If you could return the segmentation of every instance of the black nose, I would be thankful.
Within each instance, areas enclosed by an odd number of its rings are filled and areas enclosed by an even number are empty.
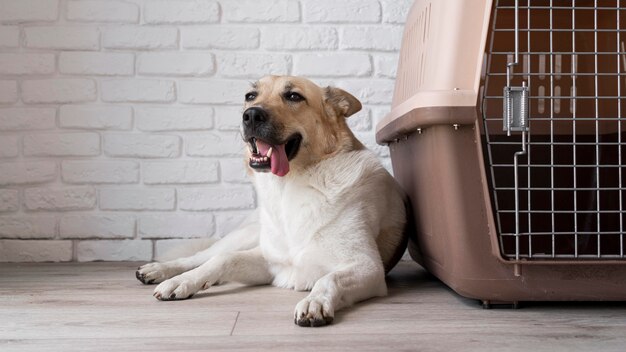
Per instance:
[[[268,120],[268,116],[267,112],[263,109],[258,107],[251,107],[244,111],[243,116],[243,123],[245,127],[253,129],[264,123]]]

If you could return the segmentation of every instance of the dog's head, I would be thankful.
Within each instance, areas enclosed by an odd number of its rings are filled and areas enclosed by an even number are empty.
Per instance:
[[[340,89],[331,87],[322,88],[305,78],[286,76],[267,76],[252,84],[251,88],[245,95],[245,108],[242,119],[243,140],[249,145],[247,156],[249,160],[248,164],[254,171],[270,171],[277,176],[284,176],[292,169],[303,169],[340,152],[364,148],[354,136],[347,125],[346,118],[360,110],[362,105],[354,96]]]

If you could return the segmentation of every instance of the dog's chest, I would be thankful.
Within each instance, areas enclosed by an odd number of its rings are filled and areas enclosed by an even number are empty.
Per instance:
[[[310,289],[316,280],[325,274],[327,265],[316,236],[321,228],[335,217],[337,202],[316,185],[309,182],[281,180],[269,180],[257,183],[257,189],[261,212],[261,232],[260,245],[275,277],[275,285],[299,289]]]

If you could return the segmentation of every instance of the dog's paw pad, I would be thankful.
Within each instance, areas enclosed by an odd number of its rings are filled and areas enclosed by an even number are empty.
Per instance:
[[[334,317],[334,310],[328,300],[323,297],[307,297],[298,303],[295,310],[295,314],[294,323],[299,326],[304,327],[319,327],[332,324]]]
[[[153,296],[158,299],[164,301],[178,300],[182,300],[190,298],[199,290],[191,281],[178,276],[171,279],[165,281],[158,285],[155,289]]]
[[[165,264],[159,263],[150,263],[139,267],[135,273],[138,280],[144,284],[148,284],[159,283],[163,281],[168,278],[169,273]]]

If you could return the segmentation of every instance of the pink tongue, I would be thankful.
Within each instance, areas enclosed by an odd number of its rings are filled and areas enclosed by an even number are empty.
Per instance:
[[[266,155],[270,147],[272,147],[272,153],[270,157],[271,165],[271,172],[276,175],[281,177],[286,175],[289,171],[289,162],[286,153],[284,144],[276,146],[268,144],[260,140],[257,140],[256,143],[259,153],[264,156]]]

